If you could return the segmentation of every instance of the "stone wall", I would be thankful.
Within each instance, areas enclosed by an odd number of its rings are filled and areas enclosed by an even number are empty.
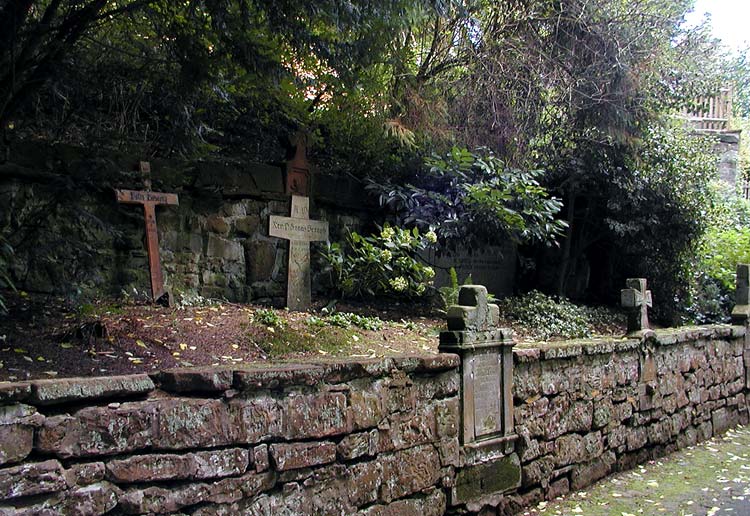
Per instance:
[[[16,250],[10,274],[19,288],[27,291],[67,295],[106,294],[150,297],[143,211],[139,205],[119,205],[115,199],[114,188],[143,190],[143,177],[132,169],[139,161],[138,157],[123,155],[92,156],[86,149],[18,143],[8,162],[0,162],[0,235],[6,237]],[[268,215],[290,216],[290,197],[285,194],[283,165],[245,162],[156,160],[152,165],[153,190],[179,194],[179,206],[156,206],[162,265],[167,286],[174,292],[233,301],[259,300],[281,304],[285,301],[288,242],[268,236]],[[332,241],[341,239],[348,228],[360,230],[372,222],[378,204],[365,202],[363,185],[352,180],[314,174],[311,217],[330,222]],[[326,276],[313,276],[313,288],[325,288]],[[323,265],[317,263],[312,269],[319,272]]]
[[[747,348],[744,326],[716,326],[711,327],[658,330],[653,338],[572,342],[562,345],[517,350],[514,383],[516,432],[519,436],[517,448],[522,464],[523,477],[516,503],[531,504],[582,488],[613,472],[626,469],[686,446],[693,445],[738,424],[748,422],[746,362]]]
[[[578,341],[516,349],[514,381],[515,436],[463,445],[458,357],[452,354],[253,368],[176,370],[125,377],[36,381],[0,385],[0,515],[31,514],[177,513],[202,515],[361,514],[373,515],[512,514],[531,504],[586,486],[602,477],[706,439],[748,419],[748,343],[744,326],[716,326],[665,330],[644,338]]]
[[[173,513],[201,515],[401,514],[440,515],[446,510],[446,493],[440,488],[451,478],[458,459],[458,407],[457,356],[449,355],[235,370],[226,369],[176,370],[151,375],[82,379],[69,379],[0,385],[0,514],[122,514]]]

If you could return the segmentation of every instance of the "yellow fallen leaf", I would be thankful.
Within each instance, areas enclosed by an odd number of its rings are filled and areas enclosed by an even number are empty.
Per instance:
[[[188,346],[184,343],[180,343],[179,346],[180,349],[184,351],[185,350],[186,350]]]
[[[56,371],[44,371],[44,374],[46,374],[50,376],[57,376],[58,374],[58,372]]]
[[[195,350],[197,349],[196,346],[189,346],[190,351],[191,350]]]
[[[180,356],[180,352],[173,352],[172,355],[176,357],[179,357]]]
[[[42,362],[46,361],[46,359],[44,357],[40,356],[38,356],[36,360]]]
[[[136,343],[139,347],[146,348],[147,348],[147,346],[142,340],[138,339],[137,341],[136,339]]]
[[[17,353],[24,354],[28,351],[22,348],[14,348],[14,352]]]
[[[233,344],[230,346],[234,349],[239,349],[239,345],[235,344]]]
[[[72,344],[68,343],[61,343],[60,346],[63,349],[70,349],[74,346]]]

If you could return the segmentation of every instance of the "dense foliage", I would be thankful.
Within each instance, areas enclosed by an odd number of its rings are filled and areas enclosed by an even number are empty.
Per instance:
[[[417,228],[409,230],[385,224],[380,233],[370,236],[363,236],[355,232],[349,232],[345,243],[330,243],[321,254],[330,272],[333,287],[343,297],[371,297],[375,296],[416,297],[424,296],[436,272],[430,267],[425,265],[418,257],[418,252],[437,241],[436,234],[430,231],[421,236]]]
[[[648,276],[657,295],[656,313],[669,320],[679,316],[673,309],[687,303],[694,274],[689,262],[709,224],[711,164],[706,144],[671,125],[671,116],[700,97],[717,91],[722,63],[704,27],[686,29],[681,23],[693,0],[508,0],[387,1],[215,0],[172,2],[161,0],[7,0],[0,3],[0,126],[4,147],[23,137],[75,143],[91,149],[131,148],[145,156],[206,157],[273,162],[283,159],[289,137],[300,129],[310,134],[312,160],[324,171],[369,179],[400,225],[435,230],[441,247],[476,246],[508,240],[535,245],[522,251],[528,285],[563,295],[586,296],[612,301],[626,276]],[[349,295],[393,291],[389,282],[403,276],[412,294],[424,281],[411,265],[359,284],[333,267],[340,289]],[[358,261],[367,264],[380,244],[354,234],[346,245],[328,250],[331,265],[345,263],[343,247],[358,248]],[[730,66],[735,85],[748,83],[744,56]],[[747,95],[741,90],[736,107],[746,111]],[[559,248],[538,245],[558,241]]]

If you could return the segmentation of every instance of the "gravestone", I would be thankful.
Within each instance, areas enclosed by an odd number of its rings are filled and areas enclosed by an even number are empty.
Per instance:
[[[731,314],[731,319],[733,324],[744,325],[750,320],[750,265],[746,264],[738,264],[736,271],[736,280],[735,305]]]
[[[631,278],[626,280],[626,289],[621,289],[621,305],[628,311],[627,330],[628,334],[635,333],[649,329],[648,314],[648,308],[653,306],[651,290],[647,290],[647,280],[642,278]]]
[[[435,287],[451,286],[451,281],[449,271],[451,267],[455,268],[458,278],[459,284],[470,277],[470,283],[484,285],[488,291],[498,297],[512,295],[516,274],[517,252],[515,245],[508,243],[502,246],[489,246],[467,252],[463,249],[445,253],[439,255],[433,246],[420,253],[422,258],[435,269],[436,275],[433,282]]]
[[[310,242],[328,240],[329,227],[326,221],[309,220],[309,198],[293,195],[291,205],[291,217],[269,216],[269,235],[284,239],[289,240],[288,277],[287,288],[287,307],[291,310],[303,311],[309,308],[311,303]]]
[[[459,292],[458,305],[450,306],[447,313],[448,330],[441,332],[439,351],[459,354],[461,358],[461,393],[462,415],[461,435],[463,445],[478,447],[514,441],[512,384],[513,370],[513,339],[511,330],[498,328],[499,310],[497,305],[488,303],[487,289],[480,285],[463,285]]]
[[[147,189],[142,191],[126,190],[115,190],[118,203],[143,205],[146,230],[146,240],[151,284],[152,300],[156,302],[165,295],[163,274],[161,269],[155,209],[155,205],[178,205],[178,195],[171,193],[151,192],[150,167],[149,162],[140,162],[139,169],[144,176],[144,185]],[[171,299],[167,299],[167,303],[171,303]]]
[[[306,139],[305,134],[299,133],[295,139],[295,153],[292,159],[287,162],[286,171],[286,193],[290,195],[305,196],[309,196],[310,168],[307,160]]]

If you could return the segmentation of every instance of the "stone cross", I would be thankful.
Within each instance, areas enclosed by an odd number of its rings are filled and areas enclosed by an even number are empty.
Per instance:
[[[651,290],[647,290],[647,280],[642,278],[633,278],[625,280],[627,288],[621,290],[621,305],[628,310],[628,323],[627,332],[632,333],[644,330],[649,329],[648,314],[648,308],[653,306]]]
[[[738,264],[736,271],[735,305],[732,311],[731,318],[733,324],[738,324],[743,325],[747,323],[750,318],[750,265],[746,264]]]
[[[497,326],[499,318],[499,309],[497,305],[488,303],[488,295],[486,287],[482,285],[462,285],[459,291],[458,305],[450,306],[447,313],[447,322],[449,331],[483,331],[488,330]]]
[[[287,296],[287,307],[292,310],[304,311],[311,306],[310,242],[328,240],[328,222],[309,219],[309,198],[293,195],[291,205],[291,217],[269,216],[269,235],[290,241],[289,246]]]
[[[143,204],[146,229],[147,248],[151,281],[152,298],[154,302],[158,301],[165,293],[163,275],[160,262],[157,228],[155,210],[155,205],[178,205],[178,195],[171,193],[162,193],[150,191],[151,183],[149,176],[150,172],[150,164],[142,161],[139,166],[141,172],[146,175],[144,182],[147,189],[142,191],[126,190],[115,190],[118,202],[129,204]]]

